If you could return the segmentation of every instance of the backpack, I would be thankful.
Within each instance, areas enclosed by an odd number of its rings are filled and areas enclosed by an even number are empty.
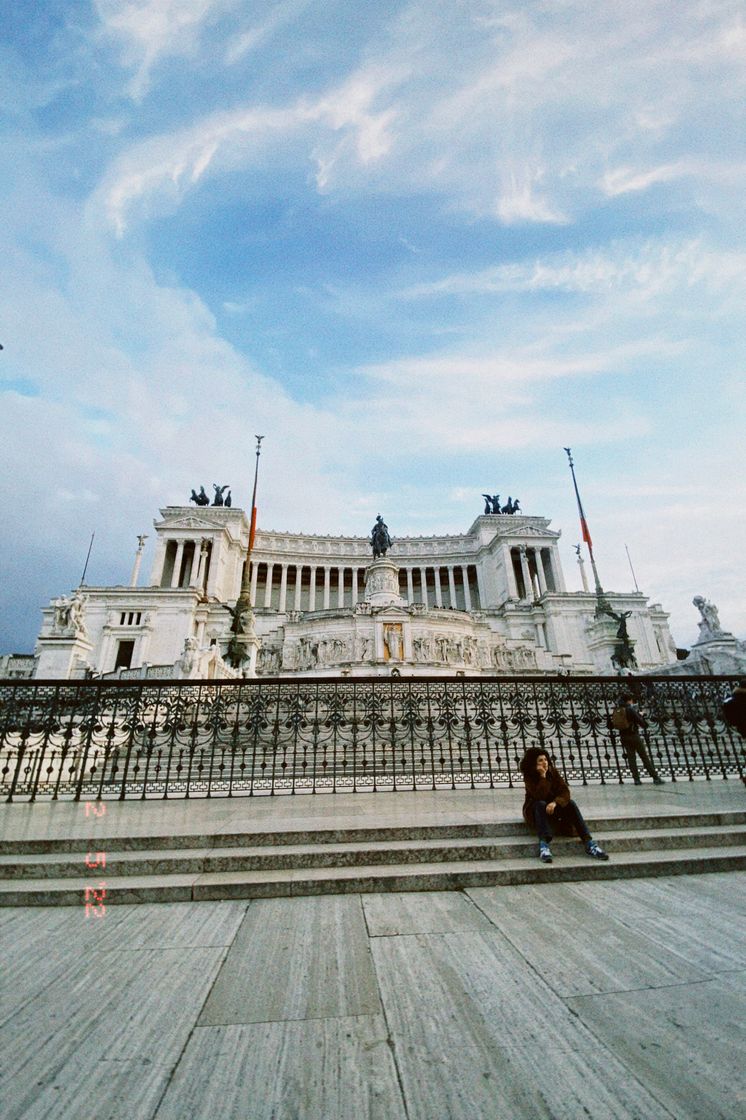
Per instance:
[[[611,719],[612,726],[617,730],[622,731],[628,731],[633,729],[633,725],[631,721],[628,713],[625,707],[621,706],[615,709],[612,714]]]

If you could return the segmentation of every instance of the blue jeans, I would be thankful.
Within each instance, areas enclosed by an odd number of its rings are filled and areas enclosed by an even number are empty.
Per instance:
[[[587,841],[591,835],[576,803],[572,799],[565,808],[557,805],[551,817],[546,813],[547,802],[541,800],[534,802],[534,820],[539,838],[548,842],[554,837],[550,824],[550,820],[556,820],[563,824],[575,826],[582,840]]]

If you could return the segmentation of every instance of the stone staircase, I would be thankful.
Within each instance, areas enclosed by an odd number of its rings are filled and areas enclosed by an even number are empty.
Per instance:
[[[554,864],[544,865],[537,860],[537,844],[520,822],[456,823],[410,827],[334,827],[152,836],[98,837],[95,842],[80,837],[0,841],[0,906],[76,905],[84,901],[87,887],[89,900],[111,904],[218,900],[329,893],[463,889],[476,886],[640,877],[746,869],[746,811],[731,810],[634,816],[585,815],[591,831],[611,856],[607,863],[589,858],[576,840],[557,839],[553,842]],[[106,866],[86,867],[86,856],[91,862],[103,851]]]

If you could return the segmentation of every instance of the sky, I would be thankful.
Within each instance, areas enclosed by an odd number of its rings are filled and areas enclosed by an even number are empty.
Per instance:
[[[746,15],[741,0],[550,0],[375,0],[37,0],[5,7],[0,38],[0,97],[3,157],[0,167],[0,439],[3,527],[0,560],[0,652],[31,652],[46,602],[78,585],[93,531],[88,585],[128,583],[139,533],[149,533],[142,573],[148,582],[159,507],[187,504],[192,487],[230,484],[235,505],[250,506],[256,433],[264,435],[259,482],[259,525],[265,529],[365,535],[380,511],[394,536],[465,532],[483,508],[482,491],[520,498],[525,513],[548,517],[558,530],[568,589],[581,588],[573,546],[581,539],[565,448],[571,445],[602,584],[610,591],[633,589],[627,549],[641,590],[665,607],[678,646],[697,640],[696,593],[716,602],[725,629],[746,635],[744,398],[746,357]]]

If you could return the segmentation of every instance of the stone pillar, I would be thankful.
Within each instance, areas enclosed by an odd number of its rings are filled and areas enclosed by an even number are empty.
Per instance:
[[[484,583],[480,564],[476,563],[475,567],[477,578],[477,582],[479,598],[479,604],[481,609],[485,609],[487,604],[484,588]]]
[[[419,569],[421,581],[422,599],[423,604],[426,608],[429,606],[426,574],[426,568],[420,567]]]
[[[352,571],[352,606],[354,607],[358,601],[358,570],[357,566],[353,566]]]
[[[503,545],[502,548],[503,561],[506,574],[507,591],[510,598],[518,599],[519,598],[513,566],[513,558],[511,546]]]
[[[295,569],[295,579],[294,602],[294,610],[299,612],[301,605],[302,575],[302,566],[296,564]]]
[[[265,609],[271,608],[271,604],[273,585],[273,579],[274,563],[267,562],[266,582],[264,600],[264,605]]]
[[[464,592],[465,606],[467,611],[471,611],[472,607],[469,582],[468,565],[462,565],[461,568]]]
[[[442,593],[440,577],[440,570],[439,566],[434,566],[434,576],[435,592],[436,606],[442,608]]]
[[[544,595],[547,591],[547,586],[543,566],[543,560],[541,548],[534,549],[534,557],[537,575],[540,596]]]
[[[337,567],[338,577],[338,605],[341,609],[344,605],[344,574],[345,570],[344,567]]]
[[[326,564],[324,567],[324,581],[323,604],[323,609],[327,611],[330,607],[330,567]]]
[[[519,548],[519,555],[526,600],[532,598],[532,584],[528,564],[526,546],[522,544]]]
[[[562,567],[559,558],[556,546],[549,548],[549,561],[550,569],[553,575],[555,588],[557,592],[564,593],[566,589]]]
[[[406,569],[407,587],[407,591],[408,601],[411,605],[414,601],[413,572],[413,568],[409,567]]]
[[[133,566],[130,584],[131,587],[136,587],[137,585],[144,547],[145,540],[147,539],[147,535],[140,535],[138,538],[138,546]]]
[[[310,572],[309,601],[309,611],[315,611],[316,607],[316,579],[317,565],[312,565]]]
[[[252,562],[251,567],[250,603],[252,607],[256,604],[256,600],[258,577],[258,564]]]
[[[447,569],[448,575],[450,605],[452,608],[456,608],[457,604],[454,571],[453,565],[449,565]]]
[[[179,588],[179,579],[181,567],[183,559],[184,541],[180,540],[177,544],[174,566],[171,582],[171,588]]]
[[[287,584],[288,564],[284,562],[281,566],[281,577],[280,594],[279,609],[280,613],[284,613],[286,610]]]

